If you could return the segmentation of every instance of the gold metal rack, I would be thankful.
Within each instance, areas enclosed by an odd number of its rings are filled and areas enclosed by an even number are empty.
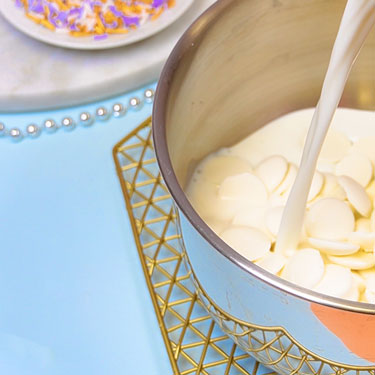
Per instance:
[[[148,119],[114,147],[113,154],[131,223],[139,255],[152,301],[172,367],[174,375],[202,374],[213,375],[257,375],[274,374],[245,353],[227,336],[207,313],[190,278],[191,274],[184,261],[184,255],[176,228],[176,219],[171,198],[162,180],[157,166],[151,139],[151,119]]]

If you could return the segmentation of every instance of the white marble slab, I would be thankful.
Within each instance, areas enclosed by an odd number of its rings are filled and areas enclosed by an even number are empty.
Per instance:
[[[157,79],[164,63],[180,36],[199,14],[216,1],[214,0],[196,0],[188,12],[167,29],[147,40],[125,47],[102,51],[79,51],[64,49],[47,45],[27,37],[16,30],[0,17],[0,47],[1,61],[0,112],[39,110],[74,105],[101,99],[128,91]]]

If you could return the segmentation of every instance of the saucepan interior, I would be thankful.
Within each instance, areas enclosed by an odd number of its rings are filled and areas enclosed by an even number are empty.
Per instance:
[[[342,0],[261,0],[220,0],[192,25],[175,48],[164,69],[156,95],[153,118],[155,148],[163,176],[178,206],[199,232],[223,254],[249,271],[263,277],[257,268],[229,249],[203,222],[191,206],[183,191],[197,162],[210,153],[224,146],[230,146],[279,116],[295,110],[316,106],[333,45],[346,2]],[[356,63],[348,81],[340,106],[371,110],[375,110],[375,36],[372,32]],[[325,297],[324,303],[364,312],[374,312],[374,306],[344,301],[340,303],[335,298]],[[289,284],[279,279],[278,286],[290,292]],[[302,296],[316,300],[315,294],[304,291]],[[271,283],[277,278],[263,276]],[[296,287],[292,292],[298,295],[301,288]]]

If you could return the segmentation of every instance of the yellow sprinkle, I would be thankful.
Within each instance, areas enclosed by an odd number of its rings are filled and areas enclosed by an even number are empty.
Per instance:
[[[70,31],[70,35],[74,36],[75,37],[81,37],[88,36],[91,34],[84,32]]]
[[[40,24],[49,29],[53,31],[55,30],[55,26],[48,21],[46,20],[41,20]]]
[[[106,29],[106,33],[111,34],[125,34],[129,32],[129,30],[125,29]]]

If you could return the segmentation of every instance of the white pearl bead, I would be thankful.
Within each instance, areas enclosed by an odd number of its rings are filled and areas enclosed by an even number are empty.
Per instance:
[[[34,124],[29,124],[26,129],[27,135],[31,137],[35,137],[39,135],[40,134],[40,130],[38,126]]]
[[[86,112],[82,112],[80,115],[80,121],[81,125],[86,126],[88,126],[92,124],[93,123],[93,119],[91,117],[90,113]]]
[[[115,103],[112,108],[113,112],[113,116],[115,117],[119,117],[123,116],[126,112],[126,107],[125,107],[120,103]]]
[[[101,121],[104,121],[108,119],[109,118],[109,114],[106,108],[104,107],[100,107],[96,109],[96,118]]]
[[[20,129],[16,128],[12,128],[9,132],[9,136],[15,141],[20,141],[23,137],[23,135]]]
[[[44,126],[45,130],[51,133],[56,131],[58,129],[57,125],[54,120],[50,119],[49,119],[44,122]]]
[[[144,93],[144,97],[146,102],[148,103],[152,103],[154,98],[154,94],[155,94],[154,90],[150,88],[151,89],[146,89]]]
[[[64,130],[66,130],[70,131],[74,129],[75,125],[75,123],[73,119],[69,117],[64,117],[66,118],[63,118],[61,123]]]
[[[140,110],[142,106],[142,102],[138,97],[134,97],[129,100],[129,107],[133,110]]]

